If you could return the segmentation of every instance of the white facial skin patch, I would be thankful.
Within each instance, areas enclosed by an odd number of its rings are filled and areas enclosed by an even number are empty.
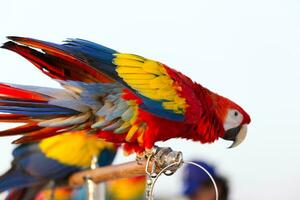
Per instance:
[[[238,110],[234,109],[229,109],[226,117],[225,122],[223,126],[224,126],[224,130],[226,131],[232,128],[238,127],[242,122],[243,120],[243,116]]]

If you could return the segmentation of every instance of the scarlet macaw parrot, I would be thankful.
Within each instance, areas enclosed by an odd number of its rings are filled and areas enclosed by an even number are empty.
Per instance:
[[[94,156],[98,156],[98,165],[103,166],[110,165],[115,157],[116,151],[116,145],[100,140],[94,135],[89,135],[84,132],[86,131],[76,131],[78,132],[65,133],[42,140],[38,143],[34,143],[22,144],[13,150],[13,154],[14,158],[11,169],[7,171],[4,175],[0,176],[0,193],[9,190],[10,192],[6,200],[30,200],[35,199],[36,194],[41,190],[46,187],[52,182],[54,183],[53,187],[59,186],[67,184],[68,177],[72,174],[90,167]]]
[[[220,138],[233,141],[232,147],[236,146],[242,142],[246,135],[246,128],[250,121],[249,115],[239,106],[230,100],[217,94],[198,84],[177,71],[159,62],[132,54],[122,53],[92,42],[80,39],[70,39],[61,44],[51,43],[29,38],[17,37],[8,37],[11,41],[5,43],[2,47],[13,51],[21,55],[31,62],[44,73],[59,82],[64,89],[56,89],[6,84],[0,84],[1,103],[0,111],[8,114],[0,115],[2,121],[16,121],[25,122],[26,124],[16,128],[2,131],[0,135],[7,135],[24,134],[15,143],[34,141],[69,131],[80,130],[95,134],[99,137],[115,143],[122,143],[127,152],[139,152],[153,148],[156,141],[163,141],[173,138],[182,138],[189,139],[203,143],[211,143]]]

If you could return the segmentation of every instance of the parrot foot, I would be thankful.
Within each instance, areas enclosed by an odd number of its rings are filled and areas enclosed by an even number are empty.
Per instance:
[[[147,158],[149,158],[153,160],[153,164],[155,169],[159,171],[165,169],[163,168],[168,168],[164,172],[165,175],[171,175],[176,172],[177,169],[182,165],[183,161],[183,159],[182,152],[177,151],[173,151],[170,147],[154,147],[154,148],[150,154]]]
[[[168,176],[172,175],[173,174],[180,168],[183,163],[183,157],[181,152],[173,151],[171,148],[167,147],[155,147],[150,151],[146,152],[143,158],[147,158],[146,167],[146,175],[147,179],[146,186],[146,199],[150,200],[154,199],[152,194],[154,185],[159,176],[163,173]],[[150,167],[150,163],[152,164]]]
[[[162,147],[154,146],[154,147],[150,149],[146,149],[144,152],[137,154],[136,159],[137,163],[141,165],[142,165],[144,160],[151,161],[153,164],[154,168],[157,168],[157,170],[162,169],[173,163],[178,163],[182,164],[183,160],[182,155],[182,153],[177,151],[173,151],[170,147]],[[174,172],[170,174],[171,176],[180,166],[174,166],[170,168],[167,169]],[[169,175],[167,173],[164,174]]]

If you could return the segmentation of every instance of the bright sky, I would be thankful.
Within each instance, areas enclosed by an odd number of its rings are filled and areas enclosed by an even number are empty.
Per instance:
[[[246,141],[236,149],[225,149],[230,144],[220,141],[209,146],[181,140],[170,141],[159,145],[172,147],[183,152],[185,159],[205,159],[217,165],[219,172],[229,177],[232,187],[231,200],[271,199],[276,200],[286,199],[293,200],[300,199],[299,187],[300,169],[299,153],[300,149],[299,121],[300,111],[299,105],[300,99],[300,2],[296,0],[254,0],[250,1],[230,0],[198,0],[190,1],[162,0],[143,1],[139,0],[123,1],[73,1],[63,1],[57,0],[47,1],[31,0],[21,1],[1,1],[0,23],[1,27],[0,40],[4,42],[6,35],[28,36],[45,40],[58,42],[66,38],[74,37],[86,39],[100,43],[124,52],[130,52],[161,61],[181,71],[203,85],[239,103],[250,113],[252,120]],[[0,82],[6,82],[57,87],[59,85],[43,75],[20,56],[4,50],[0,50]],[[164,178],[157,184],[156,196],[177,195],[180,191],[180,173],[172,177]],[[0,138],[1,155],[0,164],[0,173],[9,167],[12,138]],[[120,154],[117,163],[133,158],[124,158]],[[8,125],[0,125],[4,128]]]

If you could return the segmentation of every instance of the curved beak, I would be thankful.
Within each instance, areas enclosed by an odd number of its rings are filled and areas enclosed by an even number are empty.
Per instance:
[[[242,125],[235,128],[230,129],[226,131],[224,136],[223,139],[233,141],[232,145],[229,147],[227,148],[231,148],[236,147],[243,142],[243,141],[246,137],[247,133],[247,125]]]

